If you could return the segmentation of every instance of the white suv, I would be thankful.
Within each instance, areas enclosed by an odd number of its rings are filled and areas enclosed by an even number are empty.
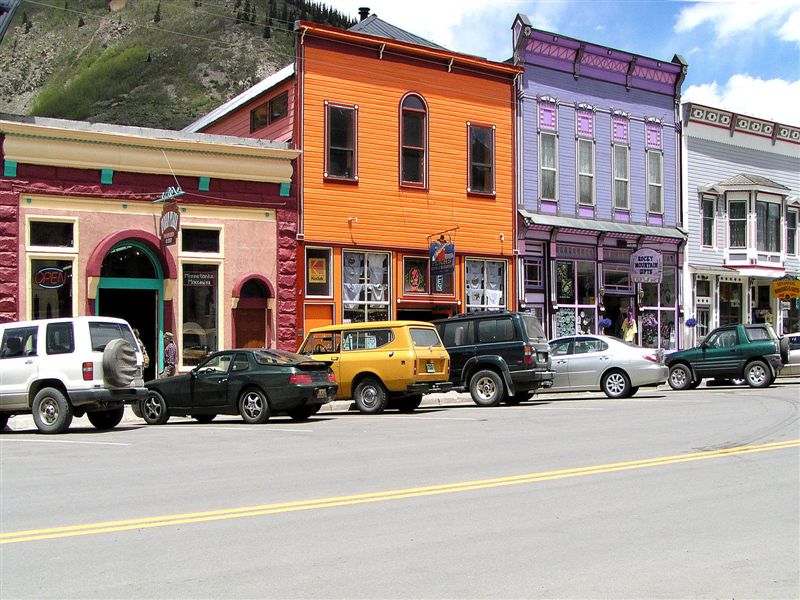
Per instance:
[[[142,354],[129,324],[121,319],[106,317],[76,317],[0,324],[0,431],[4,428],[9,418],[16,414],[32,413],[37,428],[44,433],[61,433],[68,429],[73,417],[86,415],[97,429],[112,429],[122,420],[125,403],[135,402],[148,395],[142,377]]]

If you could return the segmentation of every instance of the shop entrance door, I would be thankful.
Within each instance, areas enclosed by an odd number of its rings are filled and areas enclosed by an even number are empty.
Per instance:
[[[611,321],[611,325],[603,330],[603,334],[615,337],[622,339],[623,335],[622,325],[627,316],[629,307],[633,305],[633,296],[614,295],[606,294],[604,297],[604,316]]]
[[[138,329],[142,341],[148,353],[150,360],[149,366],[144,372],[145,381],[155,378],[163,366],[163,350],[162,346],[163,326],[163,274],[160,263],[148,247],[134,240],[127,240],[117,244],[106,254],[101,269],[101,275],[95,299],[95,315],[123,318],[128,321],[132,328]]]
[[[236,347],[241,348],[260,348],[269,347],[269,343],[266,340],[267,333],[266,324],[266,309],[260,308],[242,308],[240,307],[235,310],[235,321]]]

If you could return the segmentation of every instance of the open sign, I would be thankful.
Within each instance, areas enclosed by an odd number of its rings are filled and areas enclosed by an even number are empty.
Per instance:
[[[35,273],[34,278],[34,283],[42,288],[49,289],[56,289],[64,286],[67,282],[67,273],[62,269],[54,267],[48,267],[42,269]]]

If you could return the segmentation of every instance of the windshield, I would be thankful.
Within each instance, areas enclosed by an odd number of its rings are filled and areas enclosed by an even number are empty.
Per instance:
[[[90,322],[89,327],[92,350],[102,352],[110,341],[121,338],[128,342],[138,351],[138,345],[129,327],[127,324],[111,322]]]
[[[545,334],[538,320],[534,316],[528,315],[522,315],[521,317],[526,330],[529,341],[542,341],[546,339]]]
[[[414,328],[410,328],[410,332],[414,346],[441,346],[442,344],[438,334],[436,330],[432,328]]]

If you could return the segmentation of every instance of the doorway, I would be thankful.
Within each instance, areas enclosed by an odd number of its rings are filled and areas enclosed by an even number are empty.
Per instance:
[[[234,346],[238,348],[270,348],[272,338],[270,329],[271,313],[269,306],[270,293],[262,281],[254,278],[246,281],[242,286],[236,308],[233,310],[234,330]]]
[[[158,317],[157,313],[158,295],[155,290],[127,289],[99,289],[98,294],[98,315],[125,319],[134,329],[138,329],[143,344],[150,358],[150,364],[144,371],[144,377],[145,381],[155,378],[158,352]]]
[[[622,327],[623,323],[627,316],[629,307],[633,306],[633,296],[614,295],[606,294],[604,297],[604,316],[611,321],[611,325],[603,329],[603,334],[615,337],[622,339],[623,335]]]

